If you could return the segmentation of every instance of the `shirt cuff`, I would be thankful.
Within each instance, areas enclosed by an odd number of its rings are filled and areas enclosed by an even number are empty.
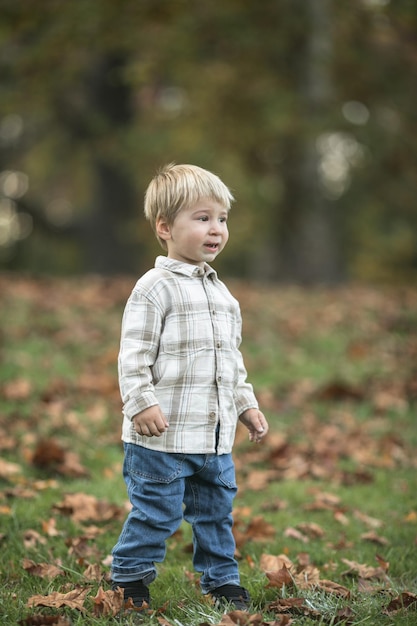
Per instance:
[[[131,399],[125,403],[123,409],[123,414],[131,421],[139,413],[148,408],[159,404],[154,394],[150,392],[141,395],[140,397]]]

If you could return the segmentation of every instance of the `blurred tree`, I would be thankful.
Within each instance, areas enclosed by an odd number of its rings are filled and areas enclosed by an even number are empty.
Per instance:
[[[344,275],[368,279],[416,275],[417,219],[413,204],[417,189],[414,147],[417,8],[412,0],[353,0],[348,4],[329,0],[266,0],[261,4],[246,0],[230,0],[226,3],[155,0],[75,0],[71,2],[2,0],[0,115],[0,247],[4,267],[62,271],[137,272],[150,265],[158,248],[142,215],[142,194],[156,168],[168,161],[191,161],[218,172],[234,191],[238,201],[231,214],[231,241],[215,266],[232,273],[264,279],[294,280],[306,283],[339,281]]]

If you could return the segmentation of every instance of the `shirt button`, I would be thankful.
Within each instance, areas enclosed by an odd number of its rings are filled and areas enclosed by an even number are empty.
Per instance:
[[[216,345],[217,348],[220,348],[221,347],[221,343],[219,340]]]
[[[209,413],[209,417],[213,419],[216,417],[216,413],[214,411]]]
[[[217,379],[218,382],[221,382],[222,378],[222,376],[218,376]]]

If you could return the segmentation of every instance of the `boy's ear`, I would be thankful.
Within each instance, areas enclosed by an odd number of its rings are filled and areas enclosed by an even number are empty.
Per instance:
[[[160,239],[165,240],[165,241],[171,238],[171,230],[169,224],[163,218],[159,218],[156,223],[156,232]]]

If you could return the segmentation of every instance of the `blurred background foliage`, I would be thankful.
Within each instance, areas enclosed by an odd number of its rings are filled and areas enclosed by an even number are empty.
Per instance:
[[[413,0],[211,0],[1,0],[0,41],[0,269],[62,274],[90,272],[105,274],[140,273],[149,267],[160,250],[142,214],[144,190],[157,168],[168,162],[191,162],[215,171],[232,189],[237,199],[230,217],[230,242],[215,267],[225,273],[252,280],[297,282],[302,284],[335,283],[347,280],[406,282],[417,278],[417,3]]]

